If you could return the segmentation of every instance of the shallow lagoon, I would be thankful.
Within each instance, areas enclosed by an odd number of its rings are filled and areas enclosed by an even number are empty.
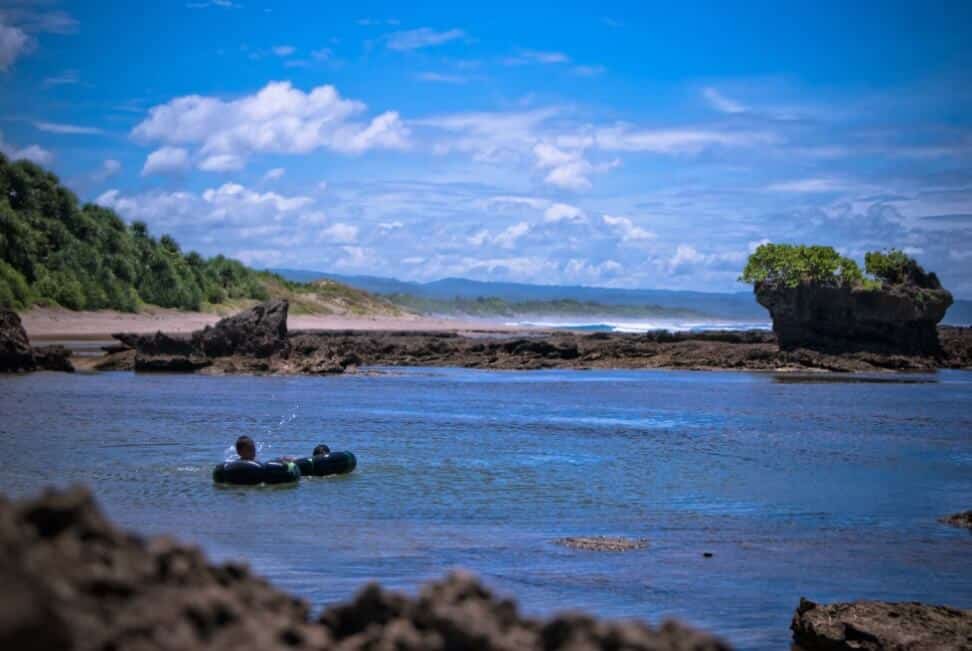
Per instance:
[[[346,599],[368,578],[408,590],[454,566],[472,569],[500,592],[515,595],[529,613],[580,607],[603,615],[646,618],[679,617],[722,634],[740,648],[777,649],[788,646],[790,617],[801,595],[822,601],[864,598],[929,601],[972,608],[972,535],[935,522],[939,515],[972,507],[972,372],[902,376],[907,382],[833,382],[839,375],[784,382],[770,374],[655,371],[484,372],[455,369],[406,369],[366,377],[224,377],[106,374],[91,376],[48,374],[0,378],[0,489],[11,495],[31,494],[47,483],[88,483],[115,520],[143,532],[170,533],[198,543],[217,558],[245,558],[273,581],[319,604]],[[317,441],[357,453],[359,469],[348,477],[308,480],[291,489],[218,489],[211,484],[210,470],[242,432],[262,442],[261,457],[308,453]],[[575,551],[552,544],[561,536],[604,534],[650,539],[647,549],[618,554]]]

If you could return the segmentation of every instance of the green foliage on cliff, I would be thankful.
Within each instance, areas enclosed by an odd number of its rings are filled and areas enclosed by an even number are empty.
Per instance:
[[[765,282],[795,287],[802,282],[811,282],[828,285],[857,285],[863,283],[863,275],[857,263],[850,259],[842,256],[831,247],[781,244],[763,244],[750,256],[740,280],[754,284]]]
[[[265,282],[272,275],[255,271],[236,261],[219,256],[206,260],[193,251],[185,255],[171,236],[153,237],[143,222],[126,225],[114,211],[91,204],[80,205],[75,195],[60,184],[55,175],[28,161],[10,162],[0,154],[0,305],[21,309],[33,303],[54,303],[73,310],[111,308],[132,312],[144,303],[196,311],[206,303],[218,304],[233,299],[267,299]]]
[[[752,284],[765,283],[795,287],[804,282],[834,286],[846,286],[868,290],[881,288],[882,283],[897,284],[904,282],[916,273],[925,274],[915,261],[900,250],[892,249],[886,252],[868,252],[865,257],[865,269],[872,277],[865,275],[855,261],[841,255],[831,247],[781,244],[770,244],[760,245],[749,258],[740,280]]]

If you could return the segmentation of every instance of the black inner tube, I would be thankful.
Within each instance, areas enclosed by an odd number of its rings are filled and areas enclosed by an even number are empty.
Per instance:
[[[279,484],[292,483],[298,481],[301,475],[300,469],[296,463],[281,461],[271,461],[264,463],[245,460],[237,460],[217,465],[214,469],[212,474],[214,483],[241,485]]]
[[[355,469],[357,463],[355,455],[349,451],[336,451],[329,454],[300,458],[294,462],[299,466],[302,476],[323,476],[349,473]]]

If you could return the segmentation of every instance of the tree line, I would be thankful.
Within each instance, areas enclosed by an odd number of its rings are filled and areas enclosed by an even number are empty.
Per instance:
[[[0,306],[21,310],[33,304],[57,305],[74,310],[111,308],[132,313],[144,304],[197,311],[207,304],[218,304],[235,299],[268,299],[267,281],[272,279],[278,285],[292,285],[272,273],[256,271],[221,255],[207,259],[195,252],[184,253],[172,236],[153,237],[144,222],[125,223],[114,211],[91,203],[80,205],[76,196],[52,173],[29,161],[10,161],[0,153]]]

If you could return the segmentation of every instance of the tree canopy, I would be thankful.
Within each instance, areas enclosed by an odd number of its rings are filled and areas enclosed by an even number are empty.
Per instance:
[[[10,162],[0,153],[0,305],[20,309],[35,303],[53,303],[73,310],[110,308],[134,312],[142,303],[196,311],[206,303],[218,304],[231,299],[267,299],[266,279],[284,283],[279,277],[250,269],[238,261],[219,256],[207,259],[194,252],[184,254],[175,240],[167,234],[155,239],[142,221],[127,225],[114,211],[92,204],[79,205],[76,195],[60,184],[57,176],[28,161]]]
[[[883,282],[894,284],[904,282],[913,269],[920,269],[915,261],[900,250],[892,249],[886,252],[868,252],[865,257],[865,269],[872,277],[866,276],[855,261],[841,255],[831,247],[767,243],[759,246],[750,256],[739,280],[753,284],[766,283],[791,287],[804,283],[872,289],[879,288]]]

